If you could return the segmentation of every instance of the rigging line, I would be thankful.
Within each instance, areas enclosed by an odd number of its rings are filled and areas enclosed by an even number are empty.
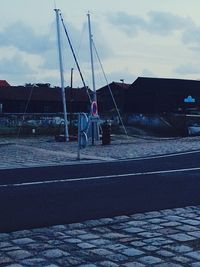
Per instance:
[[[94,50],[96,54],[98,60],[102,71],[103,73],[103,75],[107,84],[108,88],[112,98],[114,105],[118,115],[123,128],[126,135],[128,138],[128,134],[125,127],[121,116],[119,110],[117,106],[117,104],[114,98],[114,96],[111,89],[109,84],[104,70],[100,59],[95,45],[93,40],[92,44],[94,48]]]
[[[92,102],[91,99],[90,95],[88,91],[88,88],[85,83],[80,67],[74,51],[70,38],[63,20],[61,13],[60,14],[61,21],[66,35],[66,36],[71,50],[75,61],[77,67],[82,81],[83,83],[84,88],[87,90],[88,98],[89,96],[90,103]]]
[[[28,99],[26,103],[26,104],[22,117],[22,122],[25,120],[24,117],[26,113],[31,99],[34,87],[34,85],[32,85],[31,88],[30,95],[29,93]],[[17,136],[18,139],[21,131],[22,125],[23,124],[21,124],[18,131]]]
[[[82,48],[83,47],[84,49],[83,44],[83,40],[85,36],[83,35],[85,35],[86,27],[86,23],[84,23],[82,29],[80,36],[80,40],[79,38],[78,43],[76,51],[77,58],[79,59],[79,55]],[[82,69],[82,72],[85,79],[86,84],[89,84],[87,78],[85,74],[84,69]]]

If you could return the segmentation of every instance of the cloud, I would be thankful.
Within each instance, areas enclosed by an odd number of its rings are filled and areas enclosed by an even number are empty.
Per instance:
[[[11,75],[29,75],[34,73],[34,70],[19,56],[17,55],[11,58],[4,58],[0,60],[0,72],[1,76],[6,75],[4,74]]]
[[[162,35],[162,36],[171,34],[176,31],[179,30],[184,30],[189,26],[190,26],[194,25],[191,19],[172,14],[173,13],[167,12],[150,11],[147,15],[147,18],[140,17],[135,15],[130,15],[124,12],[120,12],[116,14],[108,16],[108,21],[109,19],[110,23],[116,25],[127,34],[132,36],[136,36],[139,32],[141,30],[154,34],[158,35]]]
[[[90,50],[89,43],[88,30],[85,23],[83,26],[81,31],[75,27],[70,23],[65,23],[66,28],[76,57],[79,63],[80,67],[85,63],[90,64]],[[97,24],[93,23],[92,27],[94,32],[93,37],[94,45],[101,60],[108,58],[113,56],[113,52],[107,43],[104,37],[102,32]],[[58,69],[58,52],[57,45],[51,49],[47,50],[43,53],[43,57],[44,61],[41,67],[44,67],[48,69]],[[68,69],[76,66],[67,38],[63,29],[61,27],[62,31],[62,49],[64,65],[66,64]],[[94,50],[94,60],[95,58],[95,48]]]
[[[185,31],[182,36],[182,41],[184,44],[189,46],[191,48],[189,49],[195,50],[199,50],[200,46],[200,27],[198,26],[193,26],[195,27],[190,27],[186,30]]]
[[[51,48],[55,44],[49,39],[48,35],[39,35],[35,33],[33,29],[29,26],[19,21],[15,23],[8,25],[4,30],[0,31],[0,46],[12,46],[24,52],[36,54],[42,54],[46,50]]]
[[[79,62],[82,61],[88,61],[89,56],[88,55],[85,51],[86,51],[85,47],[86,47],[86,39],[88,40],[87,38],[83,38],[81,41],[81,31],[75,27],[70,23],[65,23],[65,26],[71,42],[74,51],[77,58]],[[55,29],[55,45],[51,49],[47,50],[43,53],[43,60],[44,60],[40,67],[45,68],[50,70],[54,70],[59,68],[58,50],[57,39],[57,34]],[[75,65],[75,63],[67,37],[63,28],[62,26],[61,29],[61,41],[63,60],[64,68],[67,67],[69,69]],[[88,50],[89,52],[89,47]]]
[[[71,24],[67,23],[68,32],[70,36],[70,38],[72,42],[73,47],[76,53],[76,55],[81,61],[85,62],[89,62],[90,60],[90,53],[89,40],[88,27],[87,23],[82,24],[82,29],[80,30],[76,28]],[[97,23],[94,22],[92,25],[92,33],[94,45],[96,47],[97,51],[100,55],[101,59],[112,57],[113,53],[113,51],[109,45],[108,44],[105,37],[104,38],[103,32]]]
[[[100,58],[103,59],[112,58],[114,55],[113,49],[109,46],[104,35],[103,36],[103,32],[97,23],[93,23],[93,33],[92,33],[94,37],[93,40],[95,46]],[[87,49],[89,49],[88,44],[87,45]]]
[[[43,62],[41,63],[39,67],[42,69],[44,68],[48,70],[52,70],[59,69],[58,53],[56,53],[55,49],[49,50],[44,53],[42,57],[43,58]]]
[[[143,29],[146,28],[146,21],[142,18],[138,16],[132,15],[130,15],[124,12],[119,12],[116,14],[107,16],[110,23],[120,28],[127,34],[135,35],[137,34],[139,29]]]
[[[158,12],[152,11],[150,12],[149,13],[149,21],[147,24],[147,30],[148,30],[153,33],[160,35],[168,35],[178,30],[185,30],[190,24],[190,26],[194,24],[193,23],[191,19],[178,16],[168,12]]]
[[[54,70],[59,68],[58,59],[57,36],[55,22],[52,23],[51,28],[54,28],[54,33],[51,33],[51,37],[48,33],[43,34],[39,34],[34,31],[33,28],[20,21],[14,23],[9,25],[0,31],[0,47],[13,47],[21,52],[24,52],[28,54],[39,55],[43,59],[43,63],[40,64],[40,69],[45,69]],[[80,65],[91,62],[90,61],[89,42],[88,31],[86,23],[83,25],[82,30],[78,29],[73,24],[64,21],[69,35],[72,43],[73,48]],[[94,23],[93,22],[92,29],[93,27],[95,47],[96,46],[100,57],[103,59],[110,57],[113,55],[112,49],[108,45],[103,36],[103,32],[99,28],[98,24]],[[63,28],[61,24],[61,34],[63,50],[63,56],[66,63],[68,69],[75,66],[75,63]]]
[[[142,18],[138,16],[132,15],[130,15],[124,12],[118,12],[117,14],[111,15],[108,16],[108,21],[119,28],[124,32],[129,35],[130,33],[132,37],[133,36],[138,34],[138,30],[143,29],[146,27],[146,21]]]
[[[200,74],[200,66],[198,64],[188,63],[187,64],[181,65],[174,69],[174,72],[178,74],[186,75],[195,74]]]

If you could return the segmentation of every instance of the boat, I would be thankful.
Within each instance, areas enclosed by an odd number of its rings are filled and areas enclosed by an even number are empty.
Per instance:
[[[200,135],[200,124],[193,124],[195,125],[188,126],[188,135],[191,136],[196,136]]]

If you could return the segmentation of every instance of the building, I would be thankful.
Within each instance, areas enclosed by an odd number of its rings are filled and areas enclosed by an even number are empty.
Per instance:
[[[34,85],[28,84],[25,86],[0,86],[0,101],[1,113],[58,113],[63,112],[63,106],[61,89],[58,87],[51,88],[49,84],[40,84]],[[67,112],[74,112],[72,113],[81,112],[88,112],[90,109],[90,103],[89,98],[86,91],[82,88],[69,88],[69,87],[65,89],[66,100],[67,106]]]
[[[115,101],[117,106],[117,107],[121,113],[124,113],[125,111],[125,107],[127,99],[126,100],[127,90],[129,87],[131,85],[123,82],[119,83],[120,82],[113,82],[97,90],[97,96],[99,112],[102,113],[109,113],[114,111],[114,113],[116,109],[114,101]]]
[[[167,78],[157,78],[139,77],[131,84],[119,83],[113,82],[108,85],[110,86],[105,86],[97,90],[97,98],[99,101],[99,109],[100,113],[108,113],[116,109],[110,92],[112,92],[118,108],[121,114],[140,113],[146,114],[169,113],[185,113],[198,112],[200,109],[200,81],[196,80],[171,79]]]
[[[194,80],[175,79],[163,78],[156,78],[138,77],[130,86],[126,91],[126,95],[124,107],[125,107],[124,112],[127,113],[141,113],[145,114],[166,113],[188,113],[198,111],[200,110],[200,81]]]
[[[116,114],[116,104],[120,114],[131,114],[135,113],[150,114],[173,113],[190,113],[200,111],[200,81],[194,80],[173,79],[165,78],[158,78],[138,77],[131,85],[123,82],[113,82],[97,90],[97,97],[99,114]],[[11,86],[5,81],[0,81],[0,111],[3,113],[57,113],[63,112],[62,93],[60,87],[51,87],[50,84],[26,84],[26,86]],[[87,92],[84,88],[72,88],[68,87],[65,89],[67,106],[67,112],[73,113],[84,112],[90,112],[91,104]],[[89,90],[90,97],[93,91]]]
[[[10,84],[5,80],[0,80],[0,88],[3,87],[10,87]]]

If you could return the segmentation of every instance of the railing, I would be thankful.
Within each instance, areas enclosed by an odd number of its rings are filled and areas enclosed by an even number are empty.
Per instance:
[[[23,135],[33,135],[31,134],[38,135],[55,135],[61,132],[64,124],[64,120],[63,113],[29,113],[25,114],[21,113],[0,113],[0,135],[14,135],[18,136]],[[71,131],[76,131],[78,114],[74,113],[72,114],[67,114],[68,118],[68,123]]]

